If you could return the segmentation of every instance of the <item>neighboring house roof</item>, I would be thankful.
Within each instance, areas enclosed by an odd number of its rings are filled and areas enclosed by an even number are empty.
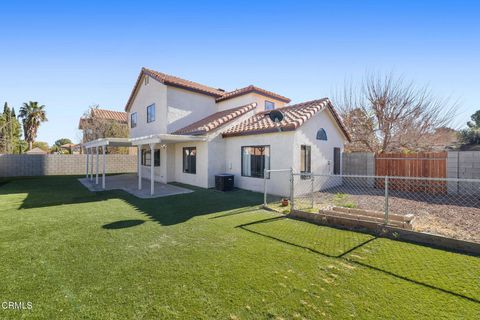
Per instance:
[[[138,89],[142,76],[145,74],[164,84],[212,96],[216,99],[217,102],[223,101],[232,98],[253,92],[275,99],[289,103],[290,99],[270,91],[251,85],[247,87],[239,89],[229,92],[225,92],[225,90],[208,86],[195,82],[145,68],[143,68],[138,76],[124,110],[128,112]]]
[[[75,148],[79,146],[79,144],[69,143],[59,146],[62,148],[67,148],[67,149],[71,148]]]
[[[214,130],[234,120],[243,115],[256,108],[257,104],[255,103],[250,104],[227,110],[215,113],[211,115],[174,132],[172,134],[179,134],[198,135],[205,134]]]
[[[93,108],[90,117],[93,118],[107,120],[111,120],[116,121],[123,124],[127,124],[128,122],[128,114],[125,112],[108,110],[104,109]],[[90,118],[85,118],[81,117],[80,120],[79,125],[79,129],[83,129],[85,122]]]
[[[47,154],[47,152],[37,147],[34,148],[26,152],[26,154]]]
[[[257,114],[247,119],[241,123],[231,127],[222,134],[223,137],[228,137],[248,135],[267,133],[282,131],[294,131],[310,119],[317,113],[324,109],[329,110],[329,111],[337,123],[340,129],[344,134],[348,141],[350,141],[350,137],[340,118],[327,98],[316,100],[301,103],[277,109],[283,113],[284,119],[278,123],[273,122],[268,115],[270,111],[265,111]]]
[[[114,120],[123,123],[128,123],[128,114],[125,112],[102,109],[101,109],[96,108],[92,109],[92,116],[96,118],[104,119],[109,120]]]
[[[225,94],[215,100],[218,102],[223,101],[229,99],[246,94],[251,93],[256,93],[275,99],[288,103],[291,101],[289,98],[283,96],[267,90],[257,87],[253,85],[249,85],[249,86],[243,88],[237,89],[233,91],[224,93]]]

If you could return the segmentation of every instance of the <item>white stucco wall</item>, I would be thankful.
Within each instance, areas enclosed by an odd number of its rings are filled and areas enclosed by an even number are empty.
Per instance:
[[[233,98],[226,100],[217,103],[218,107],[218,111],[223,111],[229,109],[234,108],[255,102],[257,103],[256,112],[264,111],[265,100],[270,101],[275,103],[275,108],[277,109],[285,106],[285,103],[281,101],[254,93],[251,93]]]
[[[245,146],[266,145],[270,145],[270,169],[287,169],[292,166],[293,156],[293,150],[294,132],[284,132],[280,133],[273,133],[254,135],[235,137],[231,137],[224,139],[225,143],[225,172],[234,174],[235,178],[235,187],[259,192],[263,192],[264,182],[262,178],[244,177],[241,174],[241,147]],[[268,184],[270,193],[278,195],[288,195],[289,191],[288,174],[271,174]]]
[[[295,132],[293,159],[294,159],[294,170],[299,173],[301,166],[300,160],[301,154],[301,145],[311,145],[311,164],[313,173],[324,174],[333,174],[334,147],[339,147],[342,153],[343,151],[345,139],[342,133],[336,124],[335,121],[328,111],[322,111],[308,121]],[[317,131],[322,127],[326,132],[328,141],[316,140]]]
[[[181,143],[175,144],[175,170],[174,168],[175,176],[174,181],[181,183],[188,184],[205,188],[208,188],[208,167],[209,163],[208,154],[208,146],[207,142],[189,142],[185,143]],[[184,173],[183,170],[183,158],[182,153],[184,147],[196,147],[197,154],[196,157],[196,174]]]
[[[159,145],[155,145],[155,149],[160,149],[160,166],[154,168],[154,180],[158,182],[167,183],[167,175],[168,163],[167,150]],[[143,178],[150,180],[151,166],[142,166],[141,172]],[[145,145],[141,147],[144,150],[150,150],[150,145]],[[153,162],[153,157],[152,160]]]
[[[217,112],[217,106],[215,102],[215,98],[211,96],[169,86],[167,87],[167,104],[168,108],[167,113],[167,132],[170,133],[175,131]]]
[[[130,109],[128,117],[130,132],[130,138],[140,137],[153,134],[166,133],[167,127],[167,86],[166,86],[150,77],[147,85],[145,85],[144,78],[148,76],[143,75],[136,95],[135,96]],[[152,104],[155,104],[155,121],[147,123],[147,106]],[[131,128],[130,122],[131,118],[130,115],[135,112],[137,113],[137,125],[135,128]]]
[[[208,167],[208,187],[211,188],[215,187],[215,175],[227,172],[226,171],[225,150],[225,139],[222,138],[220,134],[211,139],[208,143],[209,164]]]

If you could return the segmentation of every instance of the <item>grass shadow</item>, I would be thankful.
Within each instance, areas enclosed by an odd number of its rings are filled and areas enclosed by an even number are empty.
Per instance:
[[[181,194],[149,199],[141,199],[121,190],[116,190],[97,192],[92,192],[85,188],[74,176],[57,176],[53,177],[36,177],[14,180],[0,188],[0,194],[27,193],[18,209],[30,209],[54,206],[87,203],[97,203],[117,199],[123,200],[150,219],[162,225],[168,226],[184,222],[194,217],[230,210],[240,209],[249,206],[262,204],[262,194],[240,189],[233,193],[227,192],[216,192],[212,190],[176,183],[174,185],[190,189],[194,193]]]

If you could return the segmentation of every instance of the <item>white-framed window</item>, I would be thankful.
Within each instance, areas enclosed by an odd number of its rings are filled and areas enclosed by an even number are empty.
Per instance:
[[[311,173],[311,146],[307,145],[301,145],[301,167],[300,169],[301,173]]]
[[[196,147],[184,147],[183,150],[183,172],[185,173],[196,174]]]
[[[322,128],[321,128],[317,131],[316,138],[317,140],[321,140],[326,141],[328,140],[326,131]]]
[[[266,145],[261,145],[259,146],[241,146],[241,175],[247,177],[264,178],[264,169],[270,169],[270,146]]]
[[[131,121],[130,126],[131,124],[131,128],[133,128],[137,126],[137,114],[136,112],[131,114],[131,119],[130,119]]]
[[[265,100],[265,110],[274,110],[275,108],[275,103],[270,101]]]
[[[155,121],[155,104],[150,104],[152,105],[147,106],[147,123],[149,123]]]

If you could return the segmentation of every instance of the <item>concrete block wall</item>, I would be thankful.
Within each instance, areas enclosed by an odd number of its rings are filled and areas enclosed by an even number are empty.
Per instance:
[[[480,179],[480,151],[449,151],[447,159],[447,178],[462,179]],[[447,182],[448,193],[472,193],[474,187],[472,183],[464,182]]]
[[[30,155],[24,154],[18,155],[0,154],[0,177],[31,176],[60,175],[81,175],[85,174],[86,168],[86,155]],[[136,155],[115,154],[106,154],[106,173],[127,173],[136,172],[137,168],[137,159]],[[101,172],[103,165],[103,158],[100,154],[99,161],[99,172]],[[96,159],[94,155],[94,172],[95,174],[96,166]]]
[[[354,153],[342,153],[342,174],[347,175],[375,175],[375,158],[373,153],[361,152]]]
[[[342,174],[347,175],[358,175],[375,176],[375,157],[373,153],[361,152],[354,153],[342,153]],[[344,178],[346,183],[351,183],[358,186],[363,184],[367,187],[373,187],[374,183],[374,179],[370,178],[365,179],[361,178],[351,178],[347,177],[349,178]]]

